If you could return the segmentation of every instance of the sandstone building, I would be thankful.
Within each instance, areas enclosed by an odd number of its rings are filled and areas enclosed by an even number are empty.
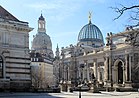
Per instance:
[[[90,17],[89,19],[89,23],[82,28],[79,33],[78,37],[78,41],[76,45],[69,45],[71,46],[64,48],[64,46],[61,50],[61,55],[59,63],[59,82],[63,91],[67,91],[71,88],[74,88],[79,86],[80,85],[86,85],[90,88],[88,89],[93,89],[92,86],[93,88],[94,80],[96,84],[95,84],[101,91],[101,89],[112,90],[131,90],[139,88],[139,39],[138,41],[139,35],[139,29],[137,28],[128,27],[125,31],[116,34],[108,33],[108,35],[106,38],[106,45],[104,45],[103,37],[102,33],[98,27],[96,25],[92,24]]]
[[[29,49],[29,32],[33,30],[33,29],[29,27],[28,22],[24,22],[19,20],[11,14],[1,6],[0,7],[0,89],[2,90],[6,89],[19,90],[25,90],[29,89],[31,84],[30,70],[30,66]]]

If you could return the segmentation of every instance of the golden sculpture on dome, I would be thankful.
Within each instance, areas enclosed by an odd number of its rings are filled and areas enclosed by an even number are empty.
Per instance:
[[[93,13],[89,11],[89,23],[91,23],[92,14]]]

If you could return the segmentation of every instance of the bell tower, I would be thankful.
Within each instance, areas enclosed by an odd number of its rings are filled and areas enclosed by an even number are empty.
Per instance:
[[[46,24],[45,19],[42,15],[42,13],[40,17],[39,16],[38,25],[38,33],[45,33],[46,32],[45,25]]]

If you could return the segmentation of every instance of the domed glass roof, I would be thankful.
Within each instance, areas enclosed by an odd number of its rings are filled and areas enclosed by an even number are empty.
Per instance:
[[[91,22],[90,20],[89,24],[85,25],[80,31],[78,37],[78,41],[92,41],[105,43],[103,41],[103,36],[99,28],[95,25],[91,23]]]

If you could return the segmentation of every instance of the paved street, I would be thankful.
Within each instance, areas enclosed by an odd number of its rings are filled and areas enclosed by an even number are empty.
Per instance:
[[[56,96],[55,96],[47,94],[48,93],[1,93],[0,96],[0,98],[61,98]]]
[[[68,92],[62,92],[60,93],[48,93],[50,94],[44,93],[0,93],[0,98],[79,98],[79,93],[77,92],[70,93]],[[92,93],[82,92],[81,95],[82,93],[82,97],[80,98],[139,98],[139,93],[137,92],[106,92],[96,93]]]

